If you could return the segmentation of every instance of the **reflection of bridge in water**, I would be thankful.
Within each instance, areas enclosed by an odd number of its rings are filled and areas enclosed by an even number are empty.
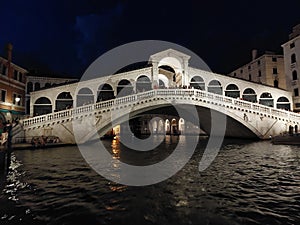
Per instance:
[[[188,66],[190,56],[171,49],[150,56],[149,64],[144,68],[89,80],[76,83],[34,92],[31,93],[31,111],[32,118],[23,121],[26,136],[47,135],[57,135],[65,142],[74,142],[73,129],[80,129],[84,126],[84,130],[79,142],[84,142],[102,135],[112,128],[112,124],[121,124],[126,121],[128,114],[132,121],[139,121],[138,125],[140,132],[169,133],[185,133],[202,129],[209,134],[211,130],[211,110],[217,114],[226,116],[227,123],[226,136],[235,137],[257,137],[263,139],[287,131],[289,126],[299,126],[300,116],[287,110],[292,110],[292,94],[284,90],[205,71]],[[173,106],[177,106],[185,109],[187,115],[190,108],[195,106],[201,123],[192,125],[193,118],[180,118]],[[149,115],[165,115],[162,120],[157,118],[150,121],[136,119],[142,115],[146,118],[145,114]],[[74,127],[74,121],[78,125],[82,127]]]

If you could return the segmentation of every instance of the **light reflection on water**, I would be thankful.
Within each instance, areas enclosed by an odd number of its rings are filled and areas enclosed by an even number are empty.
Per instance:
[[[197,168],[207,141],[203,139],[199,143],[196,151],[187,165],[173,177],[161,183],[144,187],[129,187],[111,182],[101,177],[89,168],[76,147],[68,147],[52,149],[31,151],[18,151],[14,153],[12,169],[5,181],[4,188],[0,197],[0,223],[13,224],[46,224],[191,224],[300,224],[300,148],[295,146],[274,146],[267,141],[257,142],[248,142],[241,140],[233,140],[227,139],[217,157],[208,169],[200,173]],[[167,136],[165,140],[156,150],[146,153],[136,152],[128,149],[117,140],[102,142],[110,151],[114,159],[141,164],[160,161],[172,153],[179,139],[183,140],[183,136]],[[118,161],[114,160],[114,166],[118,167]]]

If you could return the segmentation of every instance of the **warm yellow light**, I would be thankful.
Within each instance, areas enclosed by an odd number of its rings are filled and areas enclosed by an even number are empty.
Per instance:
[[[21,100],[19,97],[16,97],[15,100],[17,103]]]

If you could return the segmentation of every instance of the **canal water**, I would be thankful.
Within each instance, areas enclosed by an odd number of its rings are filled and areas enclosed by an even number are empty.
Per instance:
[[[15,151],[13,154],[11,170],[7,176],[1,176],[0,215],[0,224],[105,224],[109,225],[138,224],[176,224],[180,225],[193,224],[217,225],[222,224],[261,224],[268,225],[285,224],[300,224],[300,147],[280,145],[273,146],[269,141],[250,142],[242,140],[226,139],[218,155],[209,168],[202,172],[198,171],[199,162],[208,140],[201,139],[193,156],[186,166],[174,176],[167,180],[157,184],[141,187],[130,187],[114,183],[105,179],[92,170],[83,159],[78,148],[73,146],[52,149]],[[117,141],[103,141],[104,145],[114,154],[132,161],[139,160],[152,162],[160,160],[170,154],[178,142],[178,137],[169,137],[154,151],[145,153],[144,157],[137,157],[136,152],[128,149]]]

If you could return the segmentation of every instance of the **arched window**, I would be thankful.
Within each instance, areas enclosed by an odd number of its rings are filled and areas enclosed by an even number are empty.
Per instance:
[[[33,91],[33,83],[32,82],[28,82],[27,85],[27,92],[28,94]]]
[[[231,97],[234,98],[239,98],[240,96],[240,92],[238,86],[234,84],[230,84],[228,85],[227,86],[225,92],[225,96]]]
[[[244,90],[242,97],[242,99],[248,101],[256,103],[257,101],[257,97],[256,93],[253,89],[249,88],[248,88]]]
[[[124,79],[122,80],[118,83],[117,90],[117,96],[120,97],[121,97],[133,94],[133,87],[129,80]]]
[[[147,76],[143,75],[137,78],[136,85],[136,91],[139,92],[148,91],[152,89],[152,84],[150,80]]]
[[[36,91],[40,90],[40,83],[38,82],[37,81],[34,85],[34,91]]]
[[[208,87],[208,92],[210,92],[221,95],[223,94],[223,90],[220,82],[216,80],[213,80],[209,82]]]
[[[47,114],[52,112],[52,106],[51,102],[48,98],[44,97],[41,97],[37,99],[34,104],[33,111],[33,115],[36,116]]]
[[[278,98],[276,107],[279,109],[283,109],[290,110],[290,103],[288,99],[288,98],[281,96],[283,97],[280,97]]]
[[[274,107],[274,101],[272,96],[271,93],[267,92],[263,92],[265,93],[262,93],[259,100],[259,104],[265,105],[270,107]]]
[[[76,99],[76,105],[77,107],[85,105],[92,104],[94,103],[94,96],[92,92],[89,88],[81,88],[78,93]]]
[[[205,83],[202,77],[198,76],[194,76],[191,80],[190,82],[190,86],[196,89],[203,90],[205,90]]]
[[[292,54],[291,57],[291,63],[296,63],[296,54]]]
[[[56,111],[64,110],[70,108],[74,107],[73,106],[73,99],[70,93],[71,92],[64,92],[60,93],[57,97],[56,102]]]
[[[292,73],[292,78],[293,80],[297,80],[298,79],[297,76],[297,71],[295,69]]]
[[[98,89],[97,98],[97,102],[111,100],[109,99],[113,99],[115,98],[114,93],[114,91],[111,85],[106,83],[101,85],[100,85]]]

